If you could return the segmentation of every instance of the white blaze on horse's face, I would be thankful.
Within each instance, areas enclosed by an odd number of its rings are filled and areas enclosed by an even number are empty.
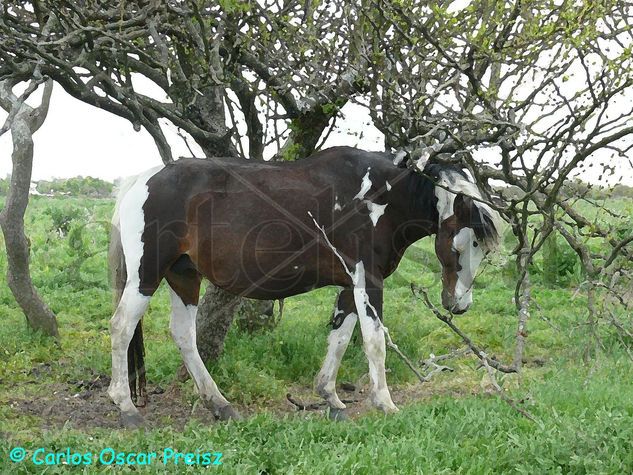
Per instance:
[[[442,305],[448,310],[457,314],[466,312],[472,303],[472,287],[475,276],[486,250],[490,250],[493,240],[478,242],[473,226],[477,226],[483,231],[485,225],[490,236],[498,234],[498,214],[488,206],[475,199],[482,197],[475,184],[464,175],[457,172],[447,172],[440,175],[435,191],[439,220],[436,238],[436,253],[442,266]]]
[[[452,248],[458,255],[458,261],[460,269],[457,272],[457,281],[455,287],[453,298],[453,311],[464,312],[469,308],[472,303],[472,285],[478,268],[484,256],[483,252],[475,237],[474,231],[470,228],[464,227],[454,236]]]
[[[466,312],[472,303],[472,286],[478,268],[484,257],[484,253],[478,241],[472,228],[468,227],[457,228],[455,218],[451,217],[440,225],[436,240],[436,252],[442,267],[442,306],[455,314],[460,314]]]

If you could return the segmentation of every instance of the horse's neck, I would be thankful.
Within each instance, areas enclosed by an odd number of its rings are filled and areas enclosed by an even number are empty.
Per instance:
[[[435,193],[435,186],[428,178],[409,175],[407,178],[398,182],[397,193],[398,199],[393,204],[394,212],[393,219],[396,232],[396,247],[403,252],[408,247],[421,239],[430,235],[436,234],[439,222],[439,217],[436,205]]]
[[[422,239],[431,235],[435,235],[437,232],[437,223],[432,221],[416,219],[418,220],[411,220],[405,223],[401,232],[397,233],[396,239],[398,248],[403,252],[410,246]]]

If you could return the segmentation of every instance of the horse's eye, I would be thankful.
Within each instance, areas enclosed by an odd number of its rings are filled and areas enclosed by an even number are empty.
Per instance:
[[[478,244],[475,240],[473,243],[473,247],[476,247],[474,248],[478,247]]]

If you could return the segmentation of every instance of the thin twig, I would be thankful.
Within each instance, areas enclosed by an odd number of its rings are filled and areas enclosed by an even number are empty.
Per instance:
[[[411,282],[411,288],[413,295],[419,298],[419,294],[421,294],[426,305],[435,315],[439,319],[449,326],[455,333],[459,335],[466,344],[480,360],[482,358],[481,354],[485,354],[463,331],[452,322],[452,316],[445,315],[431,302],[425,289],[416,285]],[[498,371],[506,373],[516,373],[517,369],[513,366],[504,364],[495,359],[485,356],[486,360],[486,363]]]
[[[421,382],[428,382],[430,378],[424,376],[417,370],[413,364],[409,359],[399,348],[393,341],[391,337],[387,328],[383,325],[383,331],[386,337],[387,347],[390,348],[398,354],[398,355],[412,371]]]
[[[459,335],[473,352],[481,361],[487,371],[493,386],[502,399],[523,416],[536,423],[535,418],[525,410],[517,405],[514,400],[508,397],[498,383],[494,375],[493,368],[504,373],[517,373],[515,366],[508,366],[501,363],[495,359],[491,358],[482,350],[470,340],[470,338],[466,335],[456,326],[452,322],[452,317],[445,315],[431,303],[426,290],[411,283],[411,289],[413,293],[417,297],[416,293],[421,294],[426,304],[440,320],[447,324],[453,331]]]
[[[386,343],[387,347],[395,351],[398,355],[413,372],[421,382],[428,382],[428,379],[421,375],[420,373],[409,359],[398,347],[393,341],[386,326],[384,326],[380,317],[377,313],[375,308],[370,303],[368,299],[365,302],[367,307],[374,313],[374,319],[381,327],[386,338]],[[321,232],[327,244],[341,263],[344,269],[354,284],[355,280],[355,274],[350,269],[341,255],[326,234],[324,226],[319,225],[319,224],[311,212],[308,212],[318,230]]]
[[[324,401],[325,402],[319,402],[309,403],[303,402],[294,398],[289,392],[286,395],[287,400],[292,404],[299,410],[303,411],[310,410],[318,410],[323,408],[328,407],[328,403]],[[362,401],[358,399],[345,399],[341,401],[345,404],[355,403]]]
[[[483,364],[486,369],[489,376],[491,382],[496,391],[503,400],[514,409],[522,415],[531,421],[536,423],[536,419],[528,412],[524,409],[518,406],[515,401],[508,396],[500,386],[497,381],[492,368],[488,363],[488,359],[487,355],[483,351],[479,356]]]

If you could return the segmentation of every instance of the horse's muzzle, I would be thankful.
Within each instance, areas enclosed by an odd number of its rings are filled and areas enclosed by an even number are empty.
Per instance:
[[[463,308],[464,309],[459,309],[455,306],[454,305],[452,309],[448,308],[446,309],[450,311],[451,311],[452,314],[456,315],[460,315],[465,313],[468,311],[469,307]]]
[[[459,307],[458,303],[454,303],[454,301],[443,301],[442,306],[448,311],[455,315],[459,315],[463,314],[468,311],[469,307],[470,309],[470,304],[467,304],[465,307],[461,308]]]
[[[466,297],[462,296],[462,298],[457,299],[451,294],[443,290],[442,295],[442,306],[451,313],[455,315],[460,315],[466,312],[470,307],[472,303],[472,298],[470,292]]]

